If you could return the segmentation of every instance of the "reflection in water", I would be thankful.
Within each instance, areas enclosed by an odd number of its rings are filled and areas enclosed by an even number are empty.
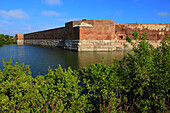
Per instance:
[[[87,66],[92,63],[101,62],[102,62],[102,57],[104,57],[104,63],[106,64],[110,64],[112,63],[114,58],[117,58],[118,60],[122,58],[123,58],[123,56],[129,51],[116,51],[112,52],[78,52],[79,67]]]
[[[103,56],[105,58],[104,63],[109,64],[111,64],[114,58],[120,59],[128,52],[126,51],[105,52],[78,52],[65,50],[57,48],[49,48],[37,46],[25,45],[6,45],[2,47],[0,47],[0,69],[4,68],[3,67],[1,58],[5,58],[5,61],[7,61],[11,58],[9,57],[13,57],[13,64],[16,62],[20,63],[19,64],[23,63],[29,65],[31,69],[33,74],[31,75],[34,77],[37,75],[43,75],[47,74],[49,65],[52,69],[53,69],[57,68],[60,63],[63,68],[66,68],[70,66],[73,69],[77,69],[80,67],[87,66],[92,63],[101,62]]]

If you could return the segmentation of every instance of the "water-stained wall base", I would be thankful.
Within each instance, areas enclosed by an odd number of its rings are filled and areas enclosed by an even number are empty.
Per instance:
[[[58,47],[63,48],[68,50],[79,51],[108,51],[123,50],[127,50],[132,49],[132,47],[127,41],[123,40],[116,40],[118,41],[114,40],[64,40],[66,41],[62,40],[26,40],[25,43],[27,45],[39,45],[43,46]],[[159,46],[160,45],[160,41],[155,41],[151,40],[153,41],[147,41],[150,43],[155,47]]]

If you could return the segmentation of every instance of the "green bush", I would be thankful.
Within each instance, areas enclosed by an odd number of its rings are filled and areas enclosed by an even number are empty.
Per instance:
[[[170,112],[170,83],[169,66],[170,62],[169,57],[170,48],[169,43],[169,38],[165,38],[161,43],[160,47],[155,48],[150,44],[146,40],[146,34],[143,35],[142,40],[139,40],[139,34],[135,31],[133,35],[136,42],[132,41],[128,36],[127,41],[133,46],[132,53],[128,53],[122,60],[118,61],[114,58],[113,63],[114,64],[108,65],[101,63],[92,64],[87,67],[77,70],[73,70],[70,68],[63,70],[60,64],[57,69],[53,70],[49,68],[47,75],[43,76],[37,76],[36,78],[32,78],[30,69],[28,65],[24,66],[24,64],[19,65],[17,62],[14,66],[11,65],[12,59],[8,62],[3,61],[4,69],[0,73],[0,112],[61,112],[65,113],[80,112],[95,112],[100,113],[129,112]]]
[[[17,63],[13,66],[11,66],[11,58],[9,62],[4,62],[4,60],[3,59],[4,68],[2,72],[0,72],[0,111],[3,112],[50,112],[48,111],[55,112],[86,112],[91,111],[93,106],[89,103],[88,105],[89,101],[84,94],[80,95],[82,90],[82,89],[79,84],[78,86],[79,81],[78,77],[77,72],[70,69],[63,71],[63,70],[60,65],[59,68],[54,71],[53,72],[50,68],[48,74],[44,76],[37,76],[36,78],[32,78],[29,66],[26,66],[24,69],[24,64],[20,65]]]
[[[3,46],[5,44],[16,44],[16,38],[15,38],[12,36],[1,34],[0,35],[0,46]]]
[[[83,83],[84,90],[88,91],[87,94],[88,98],[90,98],[92,104],[94,105],[96,113],[97,112],[107,112],[116,111],[116,107],[121,103],[120,96],[120,90],[123,86],[120,84],[120,80],[118,76],[118,71],[119,65],[118,67],[117,62],[115,58],[113,65],[105,65],[101,63],[92,64],[87,67],[82,68],[84,69],[79,70],[80,74],[80,78]]]
[[[139,40],[140,35],[135,31],[133,35],[137,42],[132,42],[128,36],[127,41],[133,46],[132,53],[128,53],[122,60],[118,61],[114,60],[113,65],[106,65],[99,63],[95,64],[91,64],[91,65],[80,70],[81,80],[85,84],[84,88],[89,91],[87,95],[91,98],[91,101],[94,106],[96,112],[115,112],[113,111],[122,112],[162,112],[169,111],[170,107],[169,106],[170,101],[169,100],[170,83],[169,66],[170,68],[169,55],[170,49],[169,42],[169,38],[165,38],[161,43],[160,47],[155,48],[150,44],[146,40],[146,34],[143,35],[142,40]]]
[[[128,36],[127,39],[131,44],[133,47],[133,54],[128,53],[127,56],[124,57],[122,61],[120,61],[119,76],[121,80],[121,84],[126,88],[122,92],[126,98],[123,103],[124,103],[124,107],[125,111],[136,112],[156,112],[161,111],[159,112],[167,111],[169,108],[169,103],[170,79],[169,70],[170,64],[169,55],[170,49],[169,42],[169,38],[165,38],[161,43],[160,47],[155,48],[150,44],[146,41],[146,35],[145,33],[141,39],[143,39],[142,40],[136,43],[132,42]],[[134,38],[137,39],[139,35],[137,32],[134,34]]]

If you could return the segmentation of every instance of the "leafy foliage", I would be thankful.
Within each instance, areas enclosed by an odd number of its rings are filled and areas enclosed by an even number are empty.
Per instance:
[[[133,47],[133,54],[128,53],[120,63],[119,74],[120,72],[119,76],[122,80],[121,83],[124,87],[125,85],[125,90],[122,92],[125,94],[126,98],[125,105],[124,103],[124,108],[128,111],[142,112],[146,112],[151,111],[149,112],[165,111],[170,108],[169,107],[169,95],[170,85],[169,64],[170,66],[169,57],[170,59],[169,54],[170,49],[169,42],[169,38],[165,38],[161,43],[161,47],[154,48],[153,45],[149,44],[146,40],[146,34],[144,34],[141,41],[137,44],[132,42],[133,41],[129,41]],[[129,39],[129,37],[126,38]]]
[[[24,69],[24,64],[19,65],[17,62],[14,66],[11,66],[12,60],[11,62],[11,58],[9,62],[4,62],[4,59],[3,61],[4,67],[3,72],[0,72],[0,108],[1,112],[41,112],[46,112],[50,111],[55,112],[84,112],[92,110],[92,105],[86,103],[89,101],[84,94],[80,96],[81,92],[81,87],[78,85],[79,81],[77,74],[77,72],[70,69],[63,71],[63,70],[60,65],[59,68],[54,71],[53,72],[50,68],[48,74],[44,76],[38,76],[35,78],[31,78],[31,73],[28,66],[27,65]]]
[[[8,35],[0,34],[0,46],[4,45],[5,44],[16,44],[16,38],[13,37]]]
[[[120,97],[120,90],[118,90],[122,88],[122,86],[119,81],[118,73],[118,69],[119,67],[117,64],[116,58],[113,64],[111,65],[105,65],[101,63],[93,64],[89,65],[88,67],[84,67],[84,68],[80,70],[79,69],[81,78],[80,76],[81,81],[83,81],[84,90],[88,91],[87,92],[87,95],[90,99],[92,103],[95,107],[96,112],[110,112],[116,110],[116,107],[119,105],[121,101],[119,97]]]
[[[87,67],[77,70],[73,70],[70,68],[63,70],[61,66],[53,71],[50,67],[47,75],[43,76],[38,76],[35,78],[31,78],[31,71],[28,65],[20,64],[16,63],[13,67],[11,64],[13,59],[10,59],[8,63],[3,60],[3,64],[4,68],[0,73],[0,112],[61,112],[65,113],[69,112],[99,112],[103,113],[104,112],[108,113],[123,112],[170,112],[170,90],[169,57],[170,59],[169,53],[170,49],[169,42],[169,38],[165,38],[161,43],[161,46],[156,48],[154,47],[146,41],[146,32],[139,41],[139,34],[135,31],[133,35],[136,42],[132,41],[128,36],[127,41],[133,46],[132,53],[128,53],[122,60],[118,61],[114,58],[113,63],[114,64],[108,65],[101,63],[92,64]]]

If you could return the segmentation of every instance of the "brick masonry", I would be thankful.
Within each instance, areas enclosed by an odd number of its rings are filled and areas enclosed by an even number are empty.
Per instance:
[[[22,34],[16,34],[15,36],[17,40],[17,45],[24,45],[24,35]]]
[[[79,51],[107,51],[122,50],[131,49],[130,45],[128,48],[125,45],[129,44],[126,41],[126,36],[128,36],[132,38],[133,41],[133,37],[132,35],[134,31],[138,31],[138,33],[142,36],[145,31],[147,34],[147,40],[156,47],[160,45],[160,41],[166,37],[169,36],[170,32],[170,24],[150,24],[128,23],[116,23],[111,20],[83,20],[81,21],[72,21],[65,24],[65,27],[36,32],[22,35],[23,34],[18,34],[16,35],[18,44],[20,44],[20,41],[24,42],[24,44],[39,45],[46,46],[61,47],[65,49]]]

